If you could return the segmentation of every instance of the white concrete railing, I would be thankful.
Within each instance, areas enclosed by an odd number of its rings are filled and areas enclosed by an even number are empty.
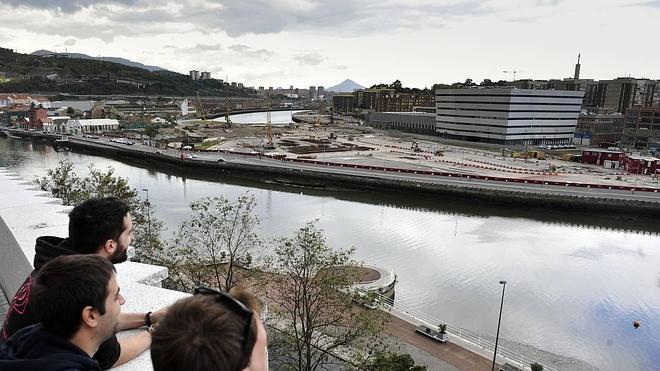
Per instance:
[[[52,197],[49,193],[38,190],[32,183],[0,166],[0,285],[10,300],[33,268],[32,263],[35,253],[35,239],[41,235],[68,236],[68,212],[72,207],[62,205],[61,200]],[[131,262],[115,265],[122,293],[127,301],[121,309],[125,312],[143,312],[156,310],[188,295],[184,293],[160,288],[160,284],[167,276],[167,268]],[[134,360],[115,369],[124,371],[133,370],[153,370],[148,350]],[[120,332],[119,337],[127,336],[142,329]]]

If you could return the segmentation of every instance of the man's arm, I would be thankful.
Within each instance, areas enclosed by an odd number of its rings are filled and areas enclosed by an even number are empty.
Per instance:
[[[151,335],[148,331],[143,331],[136,335],[119,339],[118,339],[121,349],[120,356],[112,367],[116,367],[130,361],[135,358],[150,347],[151,343]]]
[[[146,313],[125,313],[121,312],[119,316],[119,331],[138,328],[139,327],[146,326],[145,317]],[[157,324],[167,311],[168,307],[164,307],[157,311],[155,311],[150,314],[151,324]]]
[[[119,331],[122,331],[130,329],[134,329],[140,327],[145,326],[145,313],[123,313],[123,312],[119,314]]]

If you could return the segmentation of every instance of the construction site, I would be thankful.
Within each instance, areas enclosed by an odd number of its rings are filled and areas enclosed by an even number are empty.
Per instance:
[[[292,123],[270,123],[270,112],[267,113],[267,122],[234,123],[228,114],[214,120],[191,120],[174,129],[165,129],[180,137],[183,132],[192,151],[208,152],[223,151],[260,154],[271,158],[304,159],[336,163],[447,172],[461,174],[500,177],[539,181],[554,181],[611,185],[616,186],[660,187],[656,174],[630,174],[623,170],[580,162],[582,149],[576,147],[544,149],[536,147],[511,149],[503,147],[485,146],[476,143],[454,142],[437,137],[414,135],[398,131],[373,129],[353,117],[335,116],[309,111],[294,113]],[[169,148],[180,148],[184,142],[171,142]]]

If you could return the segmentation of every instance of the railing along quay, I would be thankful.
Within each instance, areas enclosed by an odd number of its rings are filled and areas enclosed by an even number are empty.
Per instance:
[[[397,317],[407,322],[417,325],[423,324],[433,329],[438,327],[438,325],[445,322],[413,308],[398,300],[394,302],[389,298],[376,293],[371,293],[379,302],[380,308]],[[456,337],[465,342],[470,343],[484,350],[493,353],[495,346],[494,341],[487,338],[474,331],[463,329],[459,327],[447,324],[447,331],[451,336]],[[534,359],[510,349],[508,349],[499,344],[497,355],[514,365],[528,369],[531,364],[536,362],[542,365],[544,370],[553,371],[559,371],[558,369],[549,365],[541,363],[538,359]]]

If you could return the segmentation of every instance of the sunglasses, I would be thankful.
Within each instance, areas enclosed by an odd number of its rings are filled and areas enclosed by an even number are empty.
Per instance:
[[[250,334],[253,312],[252,310],[229,294],[212,288],[203,287],[199,287],[194,290],[194,295],[214,295],[216,302],[225,304],[226,306],[236,314],[244,318],[246,322],[243,335],[243,355],[248,359],[251,357],[251,349],[249,349],[248,338]]]

